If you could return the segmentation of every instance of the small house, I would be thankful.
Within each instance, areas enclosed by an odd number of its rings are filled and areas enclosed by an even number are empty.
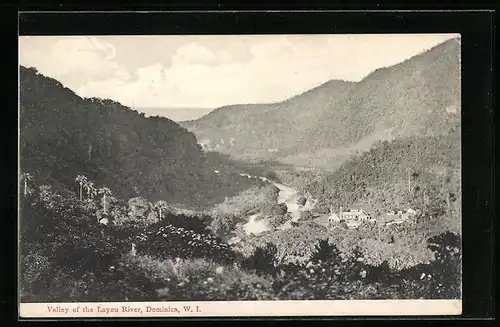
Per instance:
[[[350,211],[341,212],[341,219],[349,220],[353,220],[366,221],[370,219],[370,215],[369,215],[362,210],[348,210]]]
[[[332,207],[330,209],[330,213],[328,216],[328,223],[331,227],[331,225],[337,225],[340,223],[345,223],[348,228],[356,227],[360,225],[365,222],[373,221],[372,217],[368,214],[362,210],[355,209],[344,211],[340,210],[339,214],[335,213]]]
[[[359,217],[358,215],[358,220],[361,221],[369,221],[371,219],[370,215],[369,215],[365,213],[360,213]]]

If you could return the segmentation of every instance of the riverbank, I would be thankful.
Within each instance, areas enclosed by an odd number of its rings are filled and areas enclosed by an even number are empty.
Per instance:
[[[264,177],[258,177],[245,174],[239,174],[242,176],[249,178],[258,178],[266,182],[274,185],[279,189],[278,198],[278,204],[285,204],[290,218],[291,219],[281,226],[280,229],[287,229],[292,227],[292,222],[299,222],[301,215],[301,211],[309,210],[314,206],[314,202],[309,202],[302,206],[298,204],[298,190],[290,186],[276,182]],[[259,219],[261,214],[255,214],[248,217],[248,221],[244,226],[245,233],[248,235],[254,234],[256,235],[271,230],[269,223],[266,219]]]

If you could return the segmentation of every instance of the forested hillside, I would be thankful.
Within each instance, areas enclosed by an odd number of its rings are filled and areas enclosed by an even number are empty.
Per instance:
[[[383,215],[389,210],[404,210],[411,208],[420,210],[424,216],[434,220],[438,223],[448,225],[443,228],[458,232],[460,227],[461,211],[461,135],[458,129],[445,136],[413,137],[381,142],[369,151],[344,163],[337,171],[303,186],[303,192],[307,191],[321,200],[317,209],[326,213],[331,205],[336,211],[342,208],[361,208],[377,216]]]
[[[350,90],[346,100],[340,108],[325,112],[317,121],[317,129],[310,130],[306,139],[312,138],[306,143],[316,148],[353,144],[368,136],[391,128],[391,137],[400,137],[416,135],[428,135],[445,134],[451,127],[455,127],[460,121],[460,48],[457,40],[450,40],[435,47],[400,64],[387,68],[378,69],[369,75]]]
[[[42,182],[76,192],[75,176],[82,174],[93,180],[105,185],[114,185],[117,194],[125,198],[141,196],[152,200],[165,200],[171,203],[188,206],[192,208],[202,208],[219,202],[229,195],[235,194],[256,183],[240,176],[225,175],[220,176],[214,172],[214,168],[209,164],[194,135],[169,119],[157,117],[146,118],[143,114],[132,110],[114,101],[98,99],[83,99],[57,81],[39,74],[36,69],[20,67],[20,144],[21,170],[30,172]]]
[[[194,122],[182,123],[185,127],[194,132],[200,140],[210,141],[217,150],[239,158],[256,160],[275,159],[285,163],[308,167],[332,168],[359,151],[366,151],[377,141],[412,136],[428,136],[444,134],[460,125],[460,40],[452,39],[406,61],[391,67],[378,69],[358,83],[333,81],[283,102],[265,105],[245,105],[222,107]]]
[[[315,126],[316,120],[325,110],[329,110],[337,104],[342,103],[352,83],[341,81],[331,81],[314,89],[308,91],[303,94],[279,103],[236,105],[222,107],[195,121],[184,122],[180,124],[189,129],[202,141],[208,141],[213,150],[228,154],[235,158],[254,161],[269,160],[276,158],[297,145],[298,137]]]

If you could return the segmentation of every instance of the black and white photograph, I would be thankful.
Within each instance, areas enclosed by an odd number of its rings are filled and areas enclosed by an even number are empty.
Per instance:
[[[329,301],[360,300],[457,300],[460,315],[462,294],[461,34],[278,34],[270,35],[111,35],[19,36],[19,302],[27,304],[42,304],[46,314],[71,315],[71,311],[86,314],[194,315],[226,310],[220,306],[247,301],[263,304],[247,311],[266,309],[267,304],[298,301],[319,308]],[[60,304],[105,303],[109,305],[65,307]]]

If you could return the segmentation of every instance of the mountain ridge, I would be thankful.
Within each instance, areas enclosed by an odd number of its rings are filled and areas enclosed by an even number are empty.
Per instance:
[[[458,39],[451,39],[393,66],[377,69],[358,82],[332,80],[283,101],[271,104],[237,105],[218,108],[200,119],[180,124],[196,135],[198,139],[212,143],[213,149],[240,159],[257,161],[262,160],[278,160],[288,164],[328,167],[338,159],[343,160],[353,152],[366,150],[376,141],[418,135],[430,135],[439,134],[460,123],[460,49]],[[304,157],[313,156],[322,152],[321,158],[310,160]],[[347,153],[342,159],[332,149]],[[232,145],[228,146],[230,139],[235,138]]]
[[[114,101],[95,98],[82,98],[56,80],[40,74],[36,69],[20,66],[20,164],[22,172],[29,172],[41,183],[56,185],[71,191],[76,190],[75,176],[83,174],[100,186],[105,185],[120,197],[127,198],[140,196],[153,201],[164,200],[172,204],[178,204],[200,209],[222,201],[226,195],[233,195],[255,184],[242,177],[216,174],[197,142],[195,135],[171,120],[163,117],[148,117]]]

